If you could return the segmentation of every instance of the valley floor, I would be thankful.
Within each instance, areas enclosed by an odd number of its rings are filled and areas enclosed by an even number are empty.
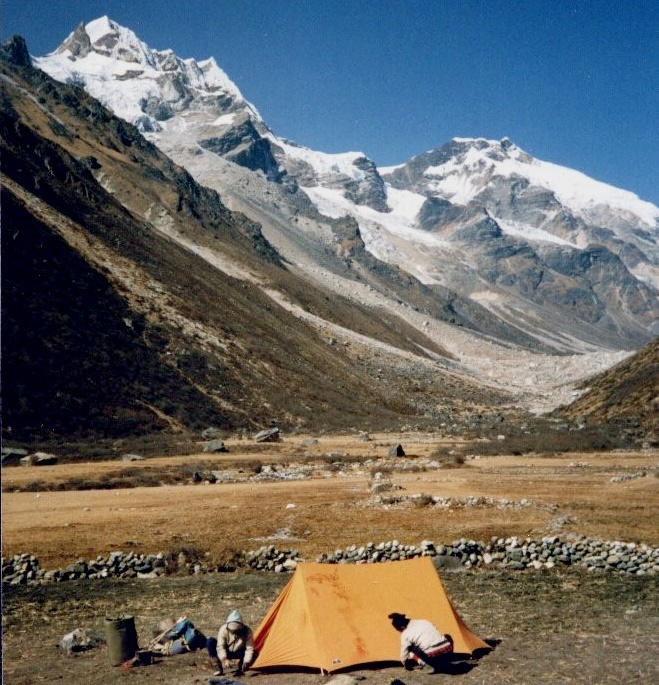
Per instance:
[[[405,671],[400,665],[388,664],[351,671],[367,685],[389,685],[395,677],[407,685],[426,685],[451,682],[463,685],[559,685],[617,685],[623,682],[651,683],[659,680],[659,585],[656,578],[570,572],[528,572],[513,574],[474,571],[443,574],[444,585],[459,613],[472,630],[494,645],[494,650],[473,660],[456,662],[450,673],[435,675]],[[38,587],[11,587],[3,597],[3,682],[9,685],[33,685],[37,683],[64,683],[77,685],[125,683],[159,685],[207,683],[211,673],[205,653],[194,653],[161,659],[154,664],[127,670],[111,666],[105,646],[69,656],[58,646],[63,636],[75,628],[103,629],[104,616],[134,615],[140,647],[153,637],[155,627],[162,618],[188,615],[205,634],[213,636],[229,610],[236,605],[255,628],[287,579],[283,574],[253,573],[230,573],[155,580],[77,582]],[[274,685],[315,685],[332,681],[315,671],[272,673],[249,672],[239,681]]]
[[[126,464],[115,460],[36,467],[3,467],[3,487],[19,491],[3,492],[3,557],[22,551],[37,555],[43,568],[59,568],[79,558],[93,558],[116,550],[169,553],[185,547],[216,555],[273,544],[282,549],[297,548],[306,559],[350,545],[397,539],[405,544],[418,544],[423,538],[444,543],[463,537],[486,541],[491,536],[586,535],[593,538],[659,543],[659,495],[656,451],[485,456],[473,449],[464,462],[449,457],[460,441],[431,434],[378,434],[367,440],[351,436],[292,437],[258,448],[242,440],[227,440],[228,453],[151,458]],[[455,663],[453,675],[410,673],[395,664],[355,671],[367,685],[389,685],[395,677],[407,685],[446,682],[498,685],[523,684],[655,682],[659,679],[659,581],[655,578],[559,567],[550,570],[517,572],[488,569],[443,572],[442,579],[460,615],[473,631],[496,646],[477,660]],[[3,682],[12,685],[64,682],[73,685],[125,683],[163,685],[207,682],[211,673],[205,656],[193,653],[127,671],[110,666],[105,646],[68,657],[58,645],[64,635],[76,628],[102,628],[105,616],[134,615],[141,646],[147,643],[160,619],[187,614],[208,636],[213,634],[229,610],[237,605],[255,628],[287,580],[288,575],[240,570],[230,573],[152,579],[72,581],[40,586],[7,586],[3,592]],[[241,680],[268,685],[308,685],[330,681],[316,672],[271,674],[249,673]],[[142,487],[139,479],[187,474],[184,484]],[[374,496],[371,487],[378,474],[392,482],[391,502]],[[416,493],[449,498],[457,505],[446,508],[428,505],[432,497],[412,498]],[[191,482],[192,473],[219,473],[227,482]],[[123,479],[124,488],[75,490],[85,482],[105,487],[114,479]],[[407,457],[387,457],[390,446],[403,444]],[[490,503],[462,506],[468,497],[489,498]],[[268,472],[279,473],[278,478],[263,479]]]

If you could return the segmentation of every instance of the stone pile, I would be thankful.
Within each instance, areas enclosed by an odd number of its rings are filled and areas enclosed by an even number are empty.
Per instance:
[[[256,570],[262,571],[287,572],[294,571],[299,561],[304,561],[300,558],[297,550],[280,550],[273,545],[269,545],[247,553],[247,562],[250,567]]]
[[[38,581],[43,576],[43,572],[40,568],[39,560],[34,556],[27,554],[18,554],[9,559],[2,559],[2,584],[25,584]]]
[[[288,481],[310,479],[313,475],[313,469],[307,466],[287,467],[288,466],[274,465],[265,465],[261,467],[258,473],[254,473],[246,476],[242,470],[238,469],[213,470],[204,474],[200,474],[201,479],[211,483],[233,483],[242,482],[246,480],[254,482],[269,481]]]
[[[311,478],[313,475],[313,468],[309,466],[288,467],[274,464],[270,465],[264,465],[258,473],[251,476],[249,480],[254,481],[294,480],[302,480]]]
[[[147,555],[114,551],[106,558],[99,556],[93,560],[79,559],[64,569],[50,570],[41,569],[38,559],[32,555],[24,554],[16,555],[9,559],[2,561],[2,584],[26,584],[34,582],[60,582],[70,580],[105,578],[153,578],[166,573],[166,562],[162,553]]]
[[[316,560],[323,563],[372,563],[428,556],[437,558],[437,566],[448,566],[441,558],[448,558],[459,563],[463,568],[482,567],[496,567],[512,570],[539,569],[573,565],[585,567],[588,571],[609,570],[636,575],[659,575],[659,549],[645,544],[599,541],[581,537],[562,540],[557,536],[549,536],[538,540],[511,538],[494,538],[488,543],[464,539],[455,541],[449,545],[441,544],[437,546],[431,541],[424,541],[417,545],[403,545],[395,540],[380,544],[369,543],[363,546],[352,545],[345,549],[322,555]]]
[[[539,504],[526,498],[518,500],[510,500],[506,498],[496,498],[484,496],[468,496],[463,498],[447,497],[433,497],[435,506],[448,509],[453,508],[461,508],[488,507],[500,509],[515,509],[531,507],[548,507],[552,509],[557,505],[551,505]]]
[[[342,550],[338,549],[333,553],[320,555],[316,560],[321,563],[373,563],[402,560],[422,556],[433,556],[437,554],[434,543],[424,540],[419,546],[409,545],[403,545],[396,540],[375,544],[371,542],[363,546],[352,545]]]
[[[635,473],[611,477],[609,480],[610,483],[614,483],[623,482],[630,480],[647,477],[647,473],[644,471],[640,471]]]
[[[434,496],[421,494],[405,495],[400,494],[386,495],[380,494],[387,491],[400,489],[386,481],[374,479],[371,485],[371,493],[375,496],[368,502],[369,506],[389,505],[396,506],[425,506],[444,509],[457,509],[481,507],[485,508],[508,509],[539,508],[554,511],[558,508],[556,504],[541,503],[525,498],[518,500],[510,500],[506,498],[497,498],[482,496],[452,497]]]
[[[508,569],[532,569],[552,568],[557,565],[576,565],[584,567],[589,571],[608,570],[637,575],[659,575],[659,548],[644,544],[594,540],[581,536],[563,540],[557,536],[543,537],[540,541],[527,540],[521,541],[517,538],[493,538],[483,550],[482,561],[484,565],[497,564]]]
[[[437,567],[446,569],[495,568],[514,571],[550,569],[557,567],[576,566],[584,568],[588,571],[609,571],[640,576],[647,575],[659,575],[659,548],[644,544],[594,540],[579,536],[570,536],[566,539],[548,535],[539,540],[511,538],[493,538],[487,543],[464,539],[448,544],[439,544],[426,540],[417,545],[405,545],[395,540],[376,544],[372,542],[362,546],[352,545],[318,557],[317,562],[334,564],[387,562],[425,556],[432,557]],[[163,554],[146,555],[118,552],[91,561],[79,560],[64,569],[47,571],[41,569],[37,558],[28,554],[21,554],[2,561],[2,584],[17,585],[100,578],[155,578],[172,571],[200,574],[217,572],[220,568],[179,559],[178,567],[170,569]],[[281,573],[293,572],[302,559],[297,550],[284,550],[271,545],[244,553],[247,567],[259,571]]]

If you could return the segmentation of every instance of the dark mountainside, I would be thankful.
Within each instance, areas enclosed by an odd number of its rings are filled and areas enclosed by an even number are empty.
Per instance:
[[[78,86],[60,84],[32,66],[22,38],[4,45],[0,61],[2,160],[2,322],[3,440],[14,443],[88,441],[156,435],[173,436],[215,425],[227,431],[254,430],[276,423],[285,430],[370,430],[453,424],[479,433],[523,412],[504,391],[461,371],[450,353],[392,311],[330,294],[288,264],[264,237],[258,224],[226,208],[217,192],[203,187],[143,137],[135,127],[114,116]],[[486,310],[446,289],[431,289],[367,253],[353,220],[336,220],[334,224],[336,254],[343,276],[407,298],[416,310],[471,330],[476,335],[514,339]],[[641,374],[616,377],[624,389],[624,417],[633,421],[648,416],[648,388],[656,387],[657,367],[656,362]],[[565,410],[564,416],[608,421],[617,418],[616,390],[609,384],[604,394],[611,406],[605,412],[581,403]],[[340,343],[332,333],[336,330],[349,332]],[[307,313],[307,318],[293,314],[297,307]]]
[[[557,415],[576,420],[586,419],[591,423],[600,423],[626,419],[638,421],[648,434],[656,440],[659,427],[659,339],[656,339],[628,359],[585,383],[582,387],[587,389],[585,393],[570,405],[557,411]]]
[[[504,399],[492,391],[449,378],[413,395],[407,390],[414,382],[386,367],[373,370],[368,358],[359,367],[340,347],[323,338],[265,294],[260,284],[268,285],[319,316],[421,357],[449,358],[436,344],[389,313],[386,318],[327,295],[291,272],[252,222],[227,210],[216,193],[203,188],[141,136],[136,129],[111,114],[79,88],[59,84],[38,70],[0,60],[2,79],[2,317],[3,437],[18,441],[58,438],[121,437],[158,431],[195,430],[213,425],[228,429],[261,427],[275,418],[285,428],[374,428],[422,418],[433,405],[452,396],[456,404],[497,405]],[[173,230],[196,249],[185,249],[144,219],[150,216],[165,217]],[[209,261],[194,253],[204,250],[214,253]]]

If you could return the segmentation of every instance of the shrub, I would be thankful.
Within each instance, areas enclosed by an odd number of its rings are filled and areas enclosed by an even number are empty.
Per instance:
[[[176,574],[185,573],[192,574],[194,565],[202,562],[206,560],[206,554],[202,549],[195,545],[177,545],[165,553],[164,557],[166,570],[168,574]]]
[[[32,481],[21,486],[13,485],[9,485],[3,488],[3,492],[15,492],[19,491],[28,492],[40,492],[48,490],[49,486],[47,482],[40,480],[35,480],[37,481]]]
[[[231,547],[226,547],[221,549],[213,554],[211,563],[219,572],[232,572],[239,568],[247,566],[247,560],[244,551]]]
[[[457,454],[454,446],[444,445],[439,445],[429,455],[431,459],[442,462],[454,461]]]
[[[262,472],[263,467],[263,463],[257,459],[247,461],[242,465],[246,471],[250,471],[254,474],[258,474]]]
[[[420,495],[409,498],[415,507],[421,508],[433,506],[435,502],[432,496],[428,494],[422,493]]]
[[[634,433],[627,425],[621,422],[604,423],[591,426],[578,426],[570,424],[550,424],[545,422],[536,424],[523,431],[510,426],[501,429],[504,439],[478,443],[478,454],[492,456],[510,454],[517,456],[532,453],[555,453],[601,451],[632,447],[634,443]]]

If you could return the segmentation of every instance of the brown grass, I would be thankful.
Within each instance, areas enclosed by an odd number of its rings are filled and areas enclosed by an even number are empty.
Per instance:
[[[413,457],[387,459],[387,475],[397,487],[396,496],[422,495],[415,505],[373,506],[368,485],[376,468],[368,459],[386,455],[388,446],[400,441],[400,436],[381,436],[367,443],[348,437],[321,437],[319,444],[300,453],[298,439],[290,439],[259,454],[258,463],[316,463],[315,478],[301,481],[253,482],[246,479],[256,471],[253,453],[240,454],[240,441],[229,443],[230,453],[149,459],[126,468],[114,462],[4,469],[3,485],[25,491],[35,478],[50,484],[78,479],[106,481],[122,468],[131,484],[156,473],[187,472],[186,484],[85,491],[13,492],[3,495],[3,556],[26,551],[37,555],[45,568],[61,567],[80,557],[91,558],[117,549],[144,552],[167,552],[182,544],[196,547],[221,560],[237,550],[255,549],[272,541],[282,549],[298,549],[307,560],[349,545],[397,539],[404,544],[418,544],[423,538],[445,543],[461,537],[487,541],[491,536],[542,536],[556,531],[557,520],[562,520],[558,533],[580,533],[590,537],[659,543],[659,489],[653,476],[611,484],[610,477],[645,469],[650,475],[656,464],[656,453],[636,452],[542,456],[481,457],[450,468],[421,469],[422,459],[438,447],[430,435],[405,436],[404,447]],[[517,501],[526,498],[533,506],[508,509],[485,507],[441,509],[428,506],[430,496],[455,497],[480,496]],[[229,484],[191,484],[192,469],[241,469],[244,482]],[[416,467],[412,472],[400,472],[402,463]],[[289,531],[289,538],[281,539],[282,531]]]
[[[184,485],[84,491],[12,492],[3,495],[3,555],[25,550],[37,554],[45,568],[60,567],[78,557],[94,557],[114,550],[165,551],[173,564],[180,552],[231,566],[244,548],[256,548],[288,528],[294,539],[276,541],[278,548],[296,548],[307,558],[351,544],[392,540],[415,544],[426,538],[439,542],[464,537],[484,540],[493,535],[545,535],[558,517],[569,521],[562,530],[605,539],[639,540],[659,544],[659,489],[653,473],[658,453],[633,452],[468,458],[463,465],[448,457],[454,468],[422,468],[422,458],[437,450],[439,441],[433,435],[379,436],[365,443],[350,437],[322,437],[316,446],[302,450],[296,437],[258,453],[261,465],[292,462],[317,465],[316,478],[307,481]],[[485,571],[444,574],[443,581],[458,612],[476,633],[497,643],[496,649],[453,677],[462,685],[545,684],[607,685],[658,681],[656,623],[659,597],[657,579],[554,569],[551,573]],[[289,576],[241,571],[202,576],[168,577],[153,581],[95,581],[6,588],[3,599],[3,678],[10,685],[56,682],[84,685],[95,682],[164,685],[173,682],[204,682],[210,673],[205,655],[196,653],[160,661],[152,666],[125,671],[110,667],[104,647],[67,658],[57,646],[63,635],[76,627],[103,627],[103,616],[134,615],[142,646],[160,619],[188,614],[207,635],[213,634],[230,609],[237,605],[256,627]],[[254,452],[240,452],[240,441],[234,442],[230,453],[149,459],[127,467],[111,461],[43,467],[3,469],[3,483],[21,489],[37,478],[47,484],[75,479],[102,480],[124,468],[126,478],[139,480],[145,474],[199,468],[243,468],[245,478],[254,471]],[[457,508],[449,512],[429,506],[432,494],[447,497],[483,496],[532,501],[534,506],[521,509]],[[421,494],[415,506],[371,506],[368,485],[378,469],[400,487],[393,495]],[[408,685],[433,685],[448,677],[406,672],[396,666],[358,671],[368,685],[387,685],[396,677]],[[266,685],[316,685],[318,673],[288,673],[256,676]],[[389,445],[401,442],[410,457],[389,459],[380,470],[368,459],[387,455]],[[647,477],[611,484],[611,476],[647,470]],[[402,473],[401,464],[420,466]]]

